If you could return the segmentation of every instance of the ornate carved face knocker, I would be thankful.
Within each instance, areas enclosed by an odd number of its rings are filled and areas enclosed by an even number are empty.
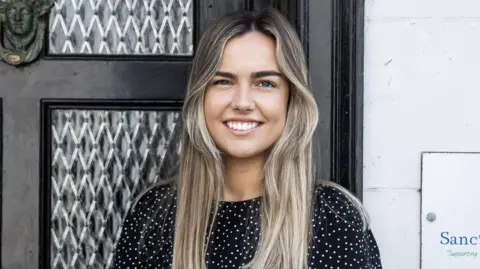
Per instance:
[[[12,65],[18,65],[34,61],[38,56],[43,47],[45,30],[46,26],[45,20],[45,16],[52,7],[54,0],[10,0],[10,2],[0,2],[0,31],[3,35],[0,35],[0,59]]]

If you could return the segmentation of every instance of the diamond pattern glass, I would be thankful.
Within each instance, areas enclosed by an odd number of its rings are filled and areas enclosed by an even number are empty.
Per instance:
[[[55,4],[50,14],[49,25],[49,54],[119,55],[193,55],[193,0],[55,0]]]
[[[108,268],[112,265],[115,246],[121,234],[122,223],[136,195],[150,185],[168,176],[178,164],[178,152],[180,145],[181,119],[178,112],[166,111],[124,111],[102,110],[59,110],[52,112],[51,141],[52,158],[51,163],[51,261],[51,268],[93,268],[97,269]]]

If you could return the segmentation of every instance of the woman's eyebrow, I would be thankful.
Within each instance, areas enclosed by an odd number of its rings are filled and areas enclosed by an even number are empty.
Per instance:
[[[252,78],[257,78],[269,76],[274,76],[283,77],[283,75],[279,72],[272,70],[266,70],[264,71],[260,71],[252,73]],[[233,79],[236,78],[236,75],[232,73],[223,71],[218,71],[214,74],[217,76],[225,77]]]
[[[214,74],[217,76],[225,77],[233,79],[237,76],[233,74],[233,73],[221,71],[218,71]]]
[[[268,70],[266,71],[262,71],[254,72],[252,75],[253,78],[257,78],[269,76],[276,76],[283,77],[283,75],[279,72],[272,70]]]

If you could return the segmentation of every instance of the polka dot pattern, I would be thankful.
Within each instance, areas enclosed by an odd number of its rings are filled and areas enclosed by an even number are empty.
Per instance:
[[[308,269],[382,269],[379,250],[371,229],[363,230],[361,216],[344,194],[336,188],[328,186],[319,186],[315,191],[315,200],[312,221],[313,235],[308,251]],[[176,200],[175,193],[167,186],[160,186],[152,189],[143,196],[138,203],[129,213],[123,225],[121,238],[117,245],[114,260],[113,269],[164,269],[171,268],[176,207]],[[206,262],[208,268],[239,268],[252,259],[256,249],[260,234],[259,212],[260,202],[259,198],[236,202],[221,202],[217,215],[208,247]]]

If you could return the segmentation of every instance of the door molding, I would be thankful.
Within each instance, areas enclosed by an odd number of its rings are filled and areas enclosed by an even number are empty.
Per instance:
[[[350,190],[362,200],[363,186],[363,107],[364,85],[363,75],[364,67],[364,0],[333,0],[333,9],[332,66],[332,132],[332,177],[336,181]]]
[[[309,65],[313,93],[319,106],[320,116],[320,123],[314,138],[314,174],[316,178],[325,178],[336,182],[347,188],[362,200],[363,186],[363,86],[364,36],[364,0],[337,0],[323,1],[303,0],[291,1],[285,0],[277,5],[281,11],[286,12],[289,18],[295,18],[295,25],[306,52]],[[331,76],[324,76],[327,72]]]

